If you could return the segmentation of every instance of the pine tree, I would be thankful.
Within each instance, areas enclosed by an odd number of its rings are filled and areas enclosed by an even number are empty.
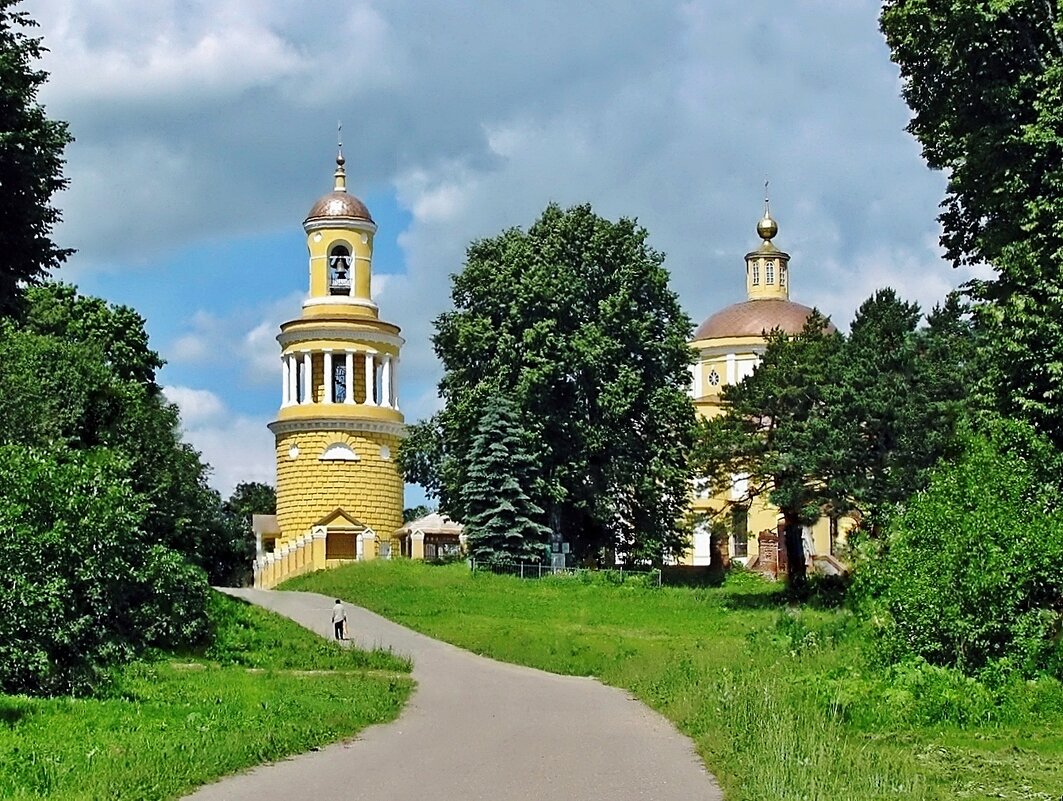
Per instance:
[[[544,511],[530,499],[524,484],[531,480],[533,465],[522,439],[522,427],[514,404],[502,395],[495,395],[489,400],[472,443],[467,473],[467,482],[463,490],[465,508],[469,511],[464,522],[471,556],[479,562],[497,562],[538,561],[542,555],[542,545],[549,537],[549,529],[537,521],[543,519]]]

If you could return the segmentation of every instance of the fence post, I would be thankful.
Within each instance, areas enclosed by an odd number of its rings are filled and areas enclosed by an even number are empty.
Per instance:
[[[619,573],[620,583],[622,584],[624,580],[623,565],[621,565],[619,569]]]
[[[542,574],[542,563],[541,561],[538,565],[538,578],[540,578],[541,580]]]
[[[522,561],[520,564],[520,578],[524,579],[524,564]]]

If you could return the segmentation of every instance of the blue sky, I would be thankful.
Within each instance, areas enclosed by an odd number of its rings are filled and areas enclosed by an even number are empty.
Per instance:
[[[666,256],[680,300],[695,323],[744,294],[743,254],[755,246],[764,180],[770,176],[778,245],[791,253],[793,299],[822,308],[843,328],[862,299],[887,284],[927,308],[969,277],[941,261],[936,218],[945,178],[927,170],[910,135],[896,71],[877,28],[878,3],[870,0],[704,0],[641,3],[541,0],[516,5],[412,0],[283,3],[277,0],[29,0],[24,6],[41,24],[51,79],[41,97],[51,115],[68,120],[77,139],[67,152],[71,188],[57,199],[65,215],[56,239],[79,252],[57,276],[112,301],[132,305],[146,318],[152,344],[168,362],[161,379],[181,409],[186,436],[214,467],[214,483],[225,493],[239,480],[273,480],[272,440],[266,426],[279,405],[277,325],[297,314],[307,287],[302,218],[317,197],[331,189],[336,121],[342,120],[350,188],[368,204],[378,224],[374,290],[383,318],[401,325],[406,339],[400,378],[404,411],[411,422],[436,410],[439,368],[430,347],[431,320],[448,307],[449,275],[460,269],[468,241],[532,223],[547,203],[591,203],[601,215],[637,217]]]

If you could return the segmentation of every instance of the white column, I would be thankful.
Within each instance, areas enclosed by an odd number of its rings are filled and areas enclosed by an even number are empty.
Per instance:
[[[286,359],[288,366],[288,404],[291,405],[298,403],[298,374],[295,354],[287,354]]]
[[[332,354],[331,350],[325,350],[323,356],[323,369],[324,373],[323,390],[323,402],[330,404],[333,402],[333,389],[334,379],[332,363]]]
[[[391,366],[392,358],[390,354],[384,354],[381,371],[381,406],[390,408],[392,404],[391,379]]]
[[[374,383],[375,373],[374,358],[375,352],[367,351],[365,353],[364,371],[366,390],[365,405],[376,406],[374,394]]]
[[[282,390],[281,407],[287,406],[289,402],[289,396],[290,384],[288,376],[288,361],[286,356],[282,354],[281,359]]]
[[[308,351],[303,353],[303,366],[304,375],[303,390],[303,395],[300,402],[303,404],[308,404],[312,402],[313,398],[312,373],[312,354]]]
[[[354,382],[353,378],[354,366],[354,355],[353,351],[346,351],[345,390],[345,403],[354,404]]]
[[[390,388],[392,403],[392,407],[395,411],[399,411],[399,386],[398,377],[399,357],[396,355],[393,360],[390,372],[391,380],[391,388]]]

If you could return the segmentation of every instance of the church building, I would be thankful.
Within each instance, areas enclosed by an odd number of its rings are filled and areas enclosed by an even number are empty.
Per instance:
[[[690,343],[697,356],[692,369],[691,394],[698,414],[708,420],[722,413],[721,392],[725,386],[738,383],[753,372],[766,348],[766,332],[777,329],[793,336],[801,332],[812,308],[790,300],[790,257],[772,242],[779,228],[766,201],[764,215],[755,228],[762,244],[745,256],[746,300],[726,307],[708,317],[696,330]],[[728,533],[721,557],[750,563],[758,557],[758,538],[768,541],[777,534],[781,516],[765,497],[750,497],[746,476],[734,475],[730,492],[714,496],[707,487],[696,483],[691,511],[705,521],[696,527],[691,550],[684,561],[696,565],[708,565],[713,558],[710,531],[710,522],[723,517]],[[839,538],[839,521],[823,518],[805,532],[805,551],[811,557],[833,557]],[[763,532],[771,533],[766,538],[758,536]]]
[[[291,576],[352,561],[388,556],[400,546],[394,535],[402,525],[404,482],[393,457],[406,427],[399,407],[398,374],[400,351],[404,343],[397,326],[381,320],[371,292],[373,241],[377,228],[365,204],[347,191],[343,151],[337,156],[334,189],[314,203],[302,225],[307,237],[309,291],[298,317],[282,324],[279,335],[281,374],[281,401],[276,420],[268,425],[276,442],[277,512],[275,516],[255,515],[254,526],[259,548],[254,564],[254,586],[269,588]]]

